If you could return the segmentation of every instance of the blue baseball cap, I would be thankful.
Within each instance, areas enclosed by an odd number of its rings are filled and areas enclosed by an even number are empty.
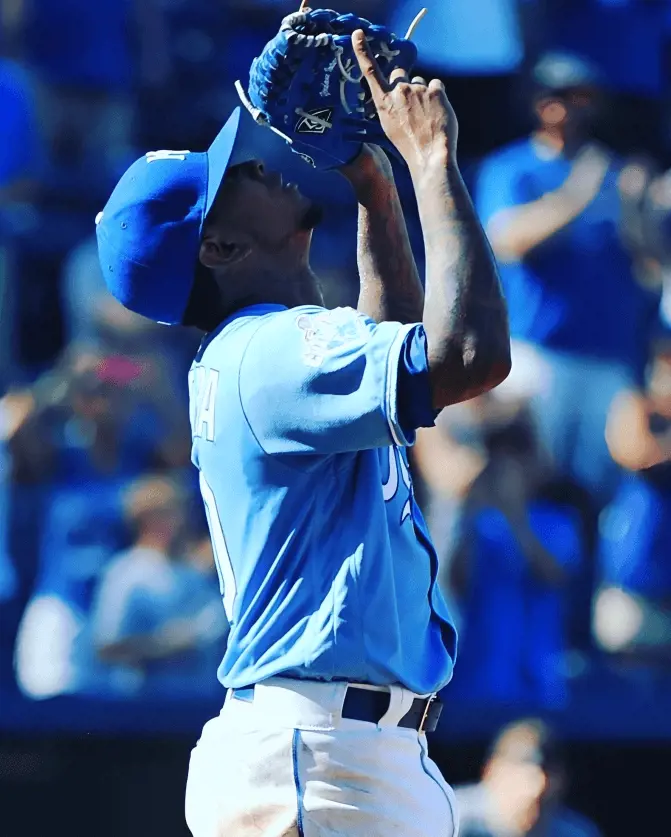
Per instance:
[[[559,91],[585,87],[599,87],[603,85],[603,77],[599,68],[587,59],[574,53],[553,51],[543,54],[534,67],[532,73],[533,80],[537,86],[544,90],[551,91]]]
[[[232,157],[239,127],[240,108],[236,108],[208,150],[202,153],[186,151],[158,151],[148,153],[132,164],[119,181],[103,210],[96,218],[96,226],[99,260],[108,289],[116,299],[128,309],[162,324],[178,324],[182,321],[193,284],[204,220],[211,208]]]

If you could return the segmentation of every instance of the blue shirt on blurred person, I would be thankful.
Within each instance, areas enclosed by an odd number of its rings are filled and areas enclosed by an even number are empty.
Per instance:
[[[96,585],[102,572],[114,554],[125,545],[127,536],[124,525],[121,503],[121,484],[112,480],[98,480],[82,486],[75,485],[54,487],[47,505],[40,549],[38,575],[18,631],[15,660],[17,681],[24,692],[34,699],[85,691],[90,683],[100,678],[100,671],[90,652],[86,637],[86,627]]]
[[[469,528],[470,580],[466,594],[461,602],[464,621],[461,638],[460,663],[453,687],[455,696],[470,702],[519,705],[537,708],[561,708],[567,700],[567,685],[562,661],[566,650],[567,589],[538,578],[533,571],[515,532],[504,513],[493,507],[482,509],[471,522]],[[579,531],[574,514],[547,502],[533,502],[527,510],[530,527],[544,548],[550,552],[560,568],[570,576],[578,569],[582,559]]]
[[[42,151],[33,92],[29,77],[18,64],[8,60],[0,59],[0,113],[2,142],[0,146],[0,189],[10,185],[13,181],[28,175],[34,175],[42,160]]]
[[[537,432],[555,467],[593,493],[601,504],[608,501],[617,483],[617,472],[603,438],[609,404],[619,391],[642,380],[649,355],[652,331],[659,310],[659,294],[642,287],[635,276],[633,261],[621,236],[622,211],[618,183],[621,163],[611,151],[592,139],[592,131],[603,101],[601,72],[580,56],[564,53],[549,53],[541,57],[532,71],[534,90],[531,103],[538,123],[534,134],[491,155],[481,166],[476,191],[476,206],[499,261],[510,317],[513,369],[504,387],[515,388],[530,398]]]
[[[119,696],[132,696],[172,698],[187,696],[206,696],[217,692],[220,688],[215,676],[216,666],[222,653],[227,627],[215,578],[186,562],[172,559],[159,550],[136,547],[117,557],[105,573],[98,591],[90,628],[92,641],[99,652],[128,643],[137,645],[137,660],[110,662],[105,689]],[[161,652],[143,654],[143,648],[151,643],[157,648],[161,642]]]
[[[646,362],[645,335],[658,299],[641,287],[633,277],[631,259],[619,237],[620,203],[617,189],[618,163],[612,162],[596,197],[577,218],[517,261],[499,264],[509,308],[511,333],[514,338],[547,348],[625,365],[640,375]],[[477,209],[485,227],[499,211],[536,201],[561,186],[570,174],[572,162],[562,155],[554,155],[533,137],[518,141],[490,156],[481,167],[477,188]]]

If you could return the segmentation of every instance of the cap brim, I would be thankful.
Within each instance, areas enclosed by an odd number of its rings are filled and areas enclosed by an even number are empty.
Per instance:
[[[241,109],[237,106],[207,151],[208,163],[208,178],[207,199],[205,207],[205,217],[208,214],[213,204],[230,162],[238,133]]]

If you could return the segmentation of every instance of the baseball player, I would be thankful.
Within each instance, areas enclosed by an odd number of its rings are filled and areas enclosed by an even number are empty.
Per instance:
[[[351,36],[356,56],[369,84],[384,132],[407,163],[416,194],[426,247],[426,292],[418,279],[391,170],[382,152],[366,146],[343,171],[358,197],[361,289],[357,309],[326,310],[309,261],[310,241],[321,212],[293,186],[255,160],[241,161],[236,139],[240,113],[234,112],[206,154],[158,151],[135,162],[120,181],[98,221],[99,254],[109,288],[124,305],[159,322],[197,326],[206,332],[189,376],[193,450],[217,561],[231,636],[217,676],[228,692],[220,715],[207,723],[191,757],[185,813],[194,837],[325,837],[332,834],[365,837],[452,837],[458,828],[453,793],[427,754],[426,732],[435,728],[441,705],[435,694],[451,679],[456,647],[455,630],[436,582],[437,558],[413,495],[406,452],[418,427],[431,425],[440,409],[488,390],[505,378],[510,365],[507,317],[494,261],[460,175],[456,157],[457,123],[441,82],[410,78],[399,68],[385,79],[360,30]]]

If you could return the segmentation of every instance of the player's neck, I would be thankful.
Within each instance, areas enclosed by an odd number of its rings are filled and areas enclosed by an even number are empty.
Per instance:
[[[318,279],[307,263],[287,269],[257,270],[247,277],[243,277],[236,284],[245,291],[231,295],[226,304],[227,316],[250,305],[265,304],[277,304],[291,308],[302,305],[323,305],[323,300]]]

